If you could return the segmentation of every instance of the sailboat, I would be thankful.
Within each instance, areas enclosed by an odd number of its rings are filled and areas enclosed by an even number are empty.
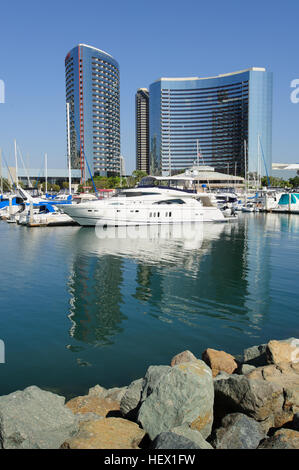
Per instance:
[[[248,177],[247,158],[247,144],[245,139],[244,141],[244,156],[245,176],[245,202],[243,206],[241,207],[241,211],[247,213],[258,212],[258,208],[257,208],[256,204],[252,203],[253,202],[248,202],[248,196],[247,192],[248,188]]]

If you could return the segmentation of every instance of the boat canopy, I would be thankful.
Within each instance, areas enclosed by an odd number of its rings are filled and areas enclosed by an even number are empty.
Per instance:
[[[286,193],[287,194],[282,194],[280,199],[279,201],[279,205],[288,205],[289,203],[289,198],[290,194],[291,194],[291,204],[297,204],[295,203],[299,202],[299,194],[297,193]]]
[[[9,206],[9,198],[5,199],[2,199],[0,202],[0,209],[2,209]],[[21,198],[17,197],[13,197],[12,200],[12,205],[15,206],[20,204],[24,202],[23,201]]]

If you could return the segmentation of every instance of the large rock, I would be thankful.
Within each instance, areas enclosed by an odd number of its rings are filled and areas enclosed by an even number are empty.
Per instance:
[[[266,354],[268,363],[272,364],[289,363],[299,363],[299,340],[295,338],[291,338],[283,341],[278,341],[274,340],[270,341],[267,345]]]
[[[144,401],[152,392],[165,374],[171,370],[171,366],[166,366],[163,365],[159,366],[150,366],[148,369],[144,378],[142,394],[141,401]]]
[[[188,350],[187,350],[178,354],[172,358],[171,362],[171,366],[174,366],[182,363],[191,362],[196,362],[197,360],[193,353]]]
[[[276,416],[282,412],[284,402],[283,389],[281,385],[260,380],[249,379],[248,376],[237,375],[233,374],[227,378],[225,377],[214,381],[215,395],[215,414],[217,419],[222,418],[227,414],[239,412],[247,415],[262,423],[264,431],[270,428],[274,426]]]
[[[106,388],[99,386],[101,385],[97,385],[89,389],[89,395],[93,396],[97,396],[101,398],[107,398],[112,400],[113,401],[121,402],[121,400],[125,393],[126,393],[127,387],[121,387],[119,388],[117,387],[109,389],[104,389]]]
[[[174,366],[165,371],[155,383],[151,382],[151,387],[147,389],[147,394],[140,408],[138,415],[138,420],[149,435],[152,440],[159,434],[164,431],[168,431],[175,427],[187,424],[193,429],[201,432],[204,438],[208,437],[211,431],[213,420],[213,411],[214,391],[212,375],[211,369],[201,360],[194,362],[190,362]]]
[[[42,390],[35,386],[31,386],[22,391],[17,391],[8,395],[0,397],[0,447],[7,449],[54,449],[59,448],[64,441],[74,435],[78,430],[78,424],[76,419],[72,412],[64,405],[65,401],[64,397]]]
[[[182,425],[171,429],[171,432],[177,434],[186,438],[193,442],[198,448],[203,449],[213,449],[213,447],[205,440],[200,432],[196,430],[192,429],[187,425]]]
[[[247,376],[249,380],[257,380],[266,383],[274,384],[282,389],[283,391],[284,402],[280,413],[277,412],[275,416],[275,427],[280,427],[292,420],[294,415],[299,411],[299,363],[289,363],[281,363],[277,365],[270,365],[258,368],[253,371],[249,374]]]
[[[68,440],[63,444],[62,448],[69,449],[138,449],[138,447],[145,434],[143,430],[139,428],[137,424],[121,418],[106,418],[97,420],[81,423],[79,433],[73,438]]]
[[[171,450],[180,449],[201,449],[201,447],[197,446],[194,442],[185,437],[169,431],[167,432],[163,432],[158,435],[154,440],[151,447],[153,449],[173,449]]]
[[[245,375],[249,374],[251,372],[256,369],[256,367],[252,365],[246,364],[241,364],[237,371],[238,374]]]
[[[108,398],[101,398],[100,396],[92,395],[87,395],[85,396],[81,396],[71,399],[66,405],[74,414],[78,414],[93,413],[102,417],[106,417],[108,413],[112,411],[116,411],[120,409],[120,403],[112,400]]]
[[[243,355],[243,363],[256,366],[257,367],[265,366],[270,363],[274,364],[278,364],[281,362],[299,362],[299,339],[293,338],[278,341],[274,340],[269,341],[269,343],[251,347],[244,350]]]
[[[210,367],[212,371],[213,377],[216,377],[221,370],[230,374],[231,374],[237,369],[238,365],[233,356],[223,351],[220,351],[208,348],[203,352],[202,356],[202,360]]]
[[[267,344],[261,344],[263,345],[253,346],[244,350],[243,355],[243,363],[244,363],[258,367],[262,366],[267,365],[267,358],[266,354]]]
[[[268,439],[262,442],[258,448],[261,449],[299,449],[299,432],[294,430],[286,429],[281,429],[276,431],[274,435]]]
[[[225,416],[222,421],[222,426],[216,430],[212,442],[213,446],[217,449],[256,449],[261,441],[265,438],[265,433],[259,423],[252,418],[240,413],[236,413]]]
[[[141,401],[141,396],[143,388],[144,379],[139,379],[132,382],[127,389],[120,403],[120,410],[123,416],[134,420],[137,416],[138,407]]]

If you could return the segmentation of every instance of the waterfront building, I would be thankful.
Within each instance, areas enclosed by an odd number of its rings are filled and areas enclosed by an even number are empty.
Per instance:
[[[149,91],[145,88],[138,89],[135,97],[136,115],[136,169],[149,173]]]
[[[120,171],[119,169],[120,173],[120,176],[124,176],[126,173],[125,160],[123,156],[121,154],[120,156],[120,161],[119,165]]]
[[[226,188],[230,187],[233,189],[245,188],[245,181],[243,177],[231,175],[215,171],[214,167],[206,166],[192,166],[181,173],[171,176],[157,176],[154,178],[158,181],[162,181],[167,182],[169,186],[175,187],[183,190],[196,189],[199,191],[207,190],[217,188]]]
[[[70,105],[70,143],[71,165],[73,169],[80,169],[82,181],[90,177],[88,166],[92,175],[111,176],[119,174],[120,156],[120,107],[119,84],[119,67],[117,62],[110,54],[85,44],[79,44],[68,53],[65,59],[66,89],[66,100]]]
[[[284,179],[285,180],[289,180],[287,179],[293,178],[299,175],[299,164],[293,163],[272,163],[272,176]]]
[[[16,183],[16,178],[18,178],[18,181],[26,186],[28,185],[28,179],[32,182],[34,181],[40,184],[46,181],[46,177],[49,184],[61,184],[68,181],[69,174],[67,169],[54,169],[50,168],[46,170],[45,168],[27,168],[25,169],[21,167],[17,169],[14,167],[10,167],[6,168],[3,168],[3,176],[8,179],[8,183],[12,185]],[[73,169],[71,172],[71,176],[72,184],[80,184],[81,174],[80,170]]]
[[[205,78],[160,78],[149,87],[150,105],[150,175],[174,175],[197,163],[214,167],[217,171],[243,176],[250,173],[264,175],[271,173],[272,148],[272,73],[262,68],[252,68],[242,71]]]

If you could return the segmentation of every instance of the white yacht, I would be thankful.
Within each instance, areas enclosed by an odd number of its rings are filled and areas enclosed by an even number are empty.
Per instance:
[[[219,209],[211,200],[209,196],[203,193],[197,193],[180,190],[167,187],[151,186],[141,186],[136,188],[124,190],[107,199],[82,202],[78,204],[62,205],[59,207],[75,221],[81,225],[90,226],[100,225],[105,226],[153,225],[189,222],[224,222],[228,220]]]

